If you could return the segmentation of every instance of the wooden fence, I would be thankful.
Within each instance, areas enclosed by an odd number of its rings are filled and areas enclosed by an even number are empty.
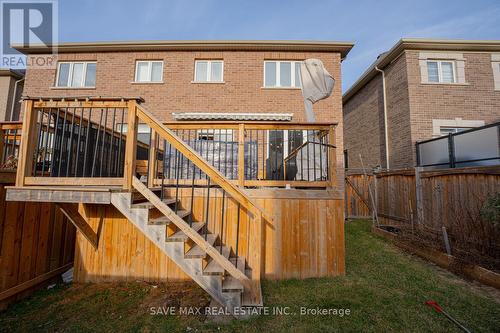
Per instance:
[[[462,258],[471,260],[495,270],[500,270],[500,230],[491,223],[481,218],[481,210],[487,199],[500,191],[500,167],[477,167],[435,170],[407,169],[385,171],[367,175],[347,171],[346,182],[346,217],[371,216],[373,211],[371,193],[376,206],[377,223],[397,227],[408,235],[418,235],[419,240],[428,245]]]
[[[16,202],[5,202],[5,184],[0,184],[0,310],[6,307],[9,303],[29,295],[38,287],[47,283],[71,267],[73,263],[76,232],[75,228],[66,218],[54,204],[44,203]]]

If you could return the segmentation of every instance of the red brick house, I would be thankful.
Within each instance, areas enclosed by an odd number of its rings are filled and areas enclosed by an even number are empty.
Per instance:
[[[344,130],[344,145],[347,152],[349,168],[361,168],[360,153],[365,167],[399,168],[416,166],[415,142],[422,140],[495,122],[500,121],[500,41],[478,41],[402,39],[393,47],[378,58],[343,96]]]
[[[305,118],[304,107],[298,79],[298,65],[300,61],[309,58],[319,58],[337,81],[332,96],[314,105],[317,122],[338,122],[337,131],[338,163],[342,166],[342,128],[341,63],[353,46],[353,43],[337,42],[291,41],[146,41],[134,42],[63,43],[58,45],[57,69],[27,67],[24,96],[63,97],[85,96],[124,97],[136,96],[144,99],[144,106],[162,121],[183,120],[272,120],[302,122]],[[19,51],[32,56],[47,54],[47,47],[17,47]]]

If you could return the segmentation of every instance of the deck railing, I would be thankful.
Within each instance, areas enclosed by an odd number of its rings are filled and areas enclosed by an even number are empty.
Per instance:
[[[9,170],[13,170],[17,169],[19,153],[21,138],[22,122],[0,122],[0,170],[3,171]]]
[[[139,99],[26,99],[23,138],[27,138],[26,145],[19,146],[18,140],[14,152],[25,149],[21,154],[17,182],[18,186],[33,185],[88,185],[121,186],[125,183],[126,149],[128,129],[132,126],[130,116],[131,109],[137,107]],[[285,186],[315,188],[334,186],[336,157],[334,124],[259,122],[173,122],[163,124],[231,182],[243,187],[281,187]],[[147,179],[149,185],[194,183],[206,184],[208,177],[190,167],[188,159],[184,157],[168,142],[159,140],[156,132],[138,119],[136,136],[137,148],[134,152],[134,169],[128,171]]]
[[[335,141],[333,124],[288,123],[266,122],[217,122],[213,123],[199,122],[164,123],[180,138],[207,160],[215,168],[227,178],[241,186],[252,187],[278,186],[313,187],[327,187],[333,183],[335,175]],[[200,173],[192,175],[192,170],[187,167],[187,161],[178,157],[177,153],[168,143],[165,147],[157,146],[165,152],[165,157],[158,153],[154,171],[155,184],[161,180],[169,182],[183,182],[193,178],[200,183],[204,179]]]

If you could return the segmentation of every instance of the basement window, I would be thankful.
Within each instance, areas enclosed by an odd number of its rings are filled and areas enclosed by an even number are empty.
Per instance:
[[[56,87],[79,88],[94,88],[96,80],[96,62],[59,62],[58,65]]]
[[[136,64],[135,82],[140,83],[161,83],[163,79],[163,61],[137,61]]]
[[[264,88],[300,88],[301,84],[300,75],[300,65],[303,61],[264,61]]]

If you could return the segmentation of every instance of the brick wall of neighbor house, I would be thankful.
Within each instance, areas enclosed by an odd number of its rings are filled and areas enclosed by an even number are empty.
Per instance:
[[[378,166],[386,168],[386,161],[383,102],[382,77],[379,73],[344,105],[344,133],[345,147],[348,151],[349,161],[349,168],[362,168],[359,155],[362,154],[364,167],[371,168]],[[409,104],[406,73],[406,62],[403,55],[384,69],[386,77],[386,90],[389,140],[390,144],[389,161],[391,168],[405,167],[411,159],[411,150]]]
[[[178,51],[173,52],[159,51],[157,52],[123,52],[59,54],[59,61],[70,61],[74,60],[97,61],[96,89],[54,89],[56,70],[28,68],[26,73],[25,96],[104,96],[108,97],[125,96],[139,96],[145,99],[145,108],[161,120],[172,120],[171,112],[257,112],[294,113],[293,121],[305,121],[304,107],[300,89],[263,89],[263,75],[264,60],[302,60],[308,58],[317,58],[322,60],[326,68],[337,80],[332,96],[315,104],[314,109],[318,122],[338,122],[336,141],[337,147],[338,165],[343,166],[343,158],[341,74],[341,54],[336,52],[277,52],[255,51],[194,52]],[[224,83],[220,84],[193,83],[195,59],[224,59]],[[163,84],[134,84],[135,60],[164,60]],[[343,184],[343,175],[339,175],[339,184]]]
[[[384,130],[382,81],[380,76],[376,76],[361,90],[356,94],[343,106],[344,118],[344,147],[348,153],[348,168],[353,169],[364,167],[373,167],[381,164],[385,159],[385,145]],[[359,156],[361,154],[364,162],[362,166]]]
[[[10,76],[0,76],[0,121],[6,121],[10,115],[12,100],[11,96],[13,93],[15,79]]]
[[[408,89],[407,66],[407,62],[404,54],[384,69],[386,77],[386,85],[388,124],[389,146],[389,169],[400,168],[413,166],[412,161],[413,161],[412,150],[410,118],[410,109]],[[386,166],[384,162],[383,166]]]
[[[491,63],[491,53],[483,53],[453,52],[462,53],[465,59],[465,85],[453,84],[422,84],[418,60],[420,51],[406,51],[408,64],[408,74],[411,111],[411,129],[412,143],[433,137],[432,119],[450,119],[461,118],[465,120],[483,120],[485,124],[500,121],[500,91],[494,91],[494,80]],[[413,153],[415,148],[413,143]]]

